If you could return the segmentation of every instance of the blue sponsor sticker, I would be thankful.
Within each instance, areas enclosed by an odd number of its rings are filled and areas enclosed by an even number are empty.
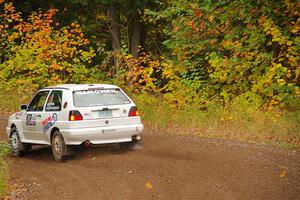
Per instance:
[[[55,113],[51,116],[50,116],[44,120],[42,122],[43,127],[43,131],[46,132],[49,128],[53,126],[57,120],[57,114]]]

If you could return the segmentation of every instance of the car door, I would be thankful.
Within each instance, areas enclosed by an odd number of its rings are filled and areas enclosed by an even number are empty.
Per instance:
[[[49,90],[45,90],[38,92],[29,104],[24,116],[22,120],[22,126],[24,135],[27,140],[31,140],[40,141],[45,140],[45,136],[44,135],[37,132],[37,125],[41,122],[45,104],[45,102],[49,94]]]
[[[41,120],[37,123],[36,130],[40,135],[44,135],[48,134],[51,129],[55,124],[57,120],[59,112],[61,111],[62,107],[62,91],[60,90],[52,90],[47,100],[47,102],[45,106],[45,113],[44,111],[41,115]]]

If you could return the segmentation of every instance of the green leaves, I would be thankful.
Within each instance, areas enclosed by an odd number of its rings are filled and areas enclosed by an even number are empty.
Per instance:
[[[201,2],[183,0],[175,2],[171,0],[166,9],[159,12],[148,11],[148,16],[157,22],[163,18],[169,21],[172,26],[166,26],[164,31],[170,37],[163,43],[171,52],[173,64],[185,70],[180,77],[183,84],[192,85],[190,81],[198,83],[197,90],[211,94],[227,101],[237,96],[250,92],[259,95],[268,103],[272,98],[280,101],[286,96],[295,93],[300,84],[299,76],[300,72],[299,37],[299,16],[293,7],[297,7],[298,3],[286,1],[279,3],[267,1],[254,2],[241,0],[227,1],[214,1],[206,0]],[[206,88],[215,91],[209,93]]]

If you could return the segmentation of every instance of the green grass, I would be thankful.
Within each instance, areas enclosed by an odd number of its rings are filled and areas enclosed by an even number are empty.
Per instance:
[[[225,107],[215,102],[210,102],[205,110],[201,110],[195,106],[185,106],[180,109],[174,108],[163,98],[146,95],[133,96],[142,115],[142,119],[147,129],[158,130],[181,134],[193,134],[211,138],[219,138],[257,143],[273,145],[290,148],[300,148],[300,113],[299,102],[294,103],[295,106],[289,109],[283,108],[262,109],[259,103],[255,102],[249,102],[242,99],[237,99]]]
[[[6,188],[6,180],[8,171],[8,167],[6,161],[4,159],[5,155],[9,152],[9,148],[7,143],[2,141],[0,141],[0,198],[3,198],[5,194]]]

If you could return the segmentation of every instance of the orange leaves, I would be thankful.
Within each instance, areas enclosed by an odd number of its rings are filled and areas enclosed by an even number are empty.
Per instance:
[[[54,61],[53,61],[49,67],[49,72],[52,73],[59,70],[59,71],[62,70],[60,65],[56,63],[58,62]]]
[[[193,29],[196,29],[196,25],[195,25],[194,21],[191,21],[187,22],[187,25]]]
[[[167,69],[166,65],[168,65],[166,59],[162,57],[157,59],[153,58],[152,54],[141,53],[139,58],[137,59],[134,58],[130,55],[123,55],[122,58],[126,67],[126,71],[128,71],[126,74],[126,81],[130,83],[131,89],[135,91],[160,91],[161,89],[157,84],[165,78],[163,74],[164,74],[165,69]]]
[[[0,13],[0,16],[7,20],[8,23],[12,23],[15,22],[22,21],[22,19],[19,12],[18,13],[12,3],[5,3],[4,6],[4,13],[2,17]]]
[[[197,17],[202,17],[203,13],[197,8],[194,8],[194,12]]]
[[[4,62],[0,68],[0,72],[7,74],[4,81],[9,82],[11,79],[24,80],[29,84],[34,84],[42,86],[65,82],[77,82],[85,80],[89,73],[84,64],[90,63],[94,55],[93,49],[83,50],[81,47],[90,43],[85,37],[78,23],[73,23],[69,26],[63,27],[59,29],[54,27],[60,25],[54,22],[53,16],[59,11],[55,9],[51,9],[46,12],[39,11],[31,13],[26,20],[22,20],[21,13],[17,12],[12,3],[9,3],[4,6],[5,11],[2,15],[0,11],[0,17],[6,19],[6,24],[0,24],[1,31],[0,46],[1,50],[3,40],[8,48],[5,49],[10,57]],[[19,85],[15,81],[12,85]]]

